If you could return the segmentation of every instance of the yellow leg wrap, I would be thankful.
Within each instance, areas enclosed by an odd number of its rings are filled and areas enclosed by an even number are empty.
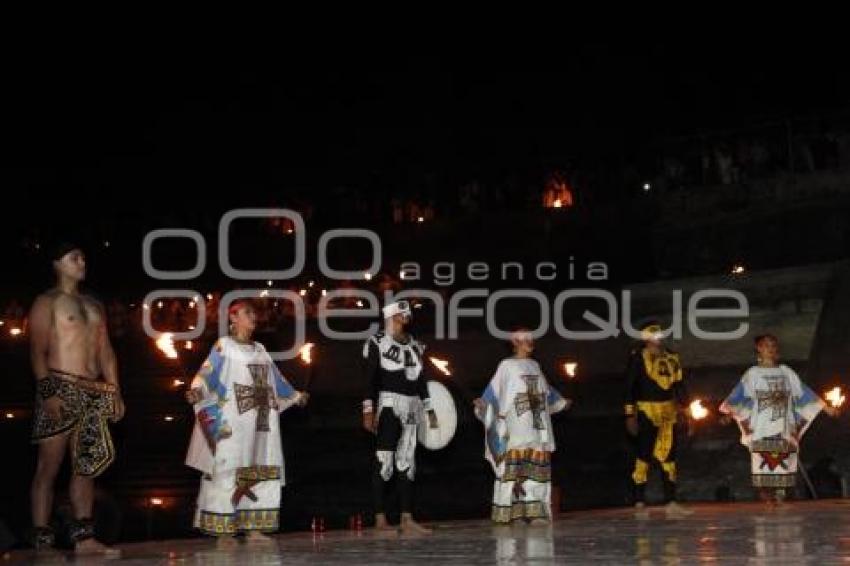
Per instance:
[[[675,462],[662,462],[661,466],[668,479],[672,482],[676,482],[677,472],[676,466]]]
[[[670,422],[664,422],[659,428],[653,451],[653,455],[658,462],[664,462],[668,457],[672,448],[674,423]]]
[[[638,458],[635,462],[634,472],[633,470],[632,478],[635,484],[643,484],[647,483],[648,478],[648,474],[649,464],[645,461]]]

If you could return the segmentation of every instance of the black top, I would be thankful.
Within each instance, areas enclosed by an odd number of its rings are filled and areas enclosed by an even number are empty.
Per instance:
[[[678,354],[666,349],[655,356],[650,356],[648,351],[644,348],[638,348],[630,353],[626,370],[626,397],[625,402],[627,414],[633,413],[636,402],[643,401],[666,401],[675,400],[679,405],[684,406],[688,404],[688,396],[684,383],[682,369]]]
[[[372,400],[377,405],[379,392],[391,392],[409,396],[418,396],[424,400],[429,398],[425,371],[424,354],[425,346],[409,336],[406,343],[399,342],[383,332],[378,332],[367,340],[363,349],[363,364],[364,382],[369,386],[363,398]]]

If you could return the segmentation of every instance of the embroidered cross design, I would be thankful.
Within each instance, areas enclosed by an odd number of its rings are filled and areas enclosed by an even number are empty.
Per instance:
[[[758,404],[757,408],[758,414],[765,410],[771,410],[771,421],[785,418],[787,409],[789,393],[785,385],[777,380],[769,380],[767,389],[756,390],[756,396]]]
[[[239,414],[252,410],[257,409],[256,432],[270,432],[269,418],[272,395],[272,391],[268,384],[268,364],[246,364],[251,374],[253,385],[249,386],[238,384],[234,384],[235,395]]]
[[[536,430],[543,430],[544,426],[542,416],[546,408],[546,402],[545,397],[539,386],[539,377],[535,375],[523,375],[522,378],[526,383],[526,392],[517,394],[515,399],[516,411],[518,416],[522,416],[526,412],[531,411],[533,419],[533,425]]]

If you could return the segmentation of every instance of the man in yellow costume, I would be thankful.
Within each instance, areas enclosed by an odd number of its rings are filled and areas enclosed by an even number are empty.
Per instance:
[[[642,346],[631,352],[626,372],[627,385],[625,406],[626,426],[629,433],[637,439],[637,451],[632,477],[637,518],[643,519],[648,517],[645,505],[645,492],[652,461],[661,467],[667,515],[672,517],[688,515],[692,512],[680,506],[676,500],[676,482],[677,478],[675,425],[680,412],[684,412],[688,405],[687,393],[684,385],[682,367],[678,354],[667,349],[663,343],[664,333],[657,323],[649,323],[641,329]]]

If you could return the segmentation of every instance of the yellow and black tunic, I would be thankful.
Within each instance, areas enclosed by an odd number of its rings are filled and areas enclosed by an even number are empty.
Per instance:
[[[679,354],[665,349],[655,355],[646,348],[641,348],[631,352],[626,372],[627,388],[625,411],[626,416],[638,416],[637,453],[632,478],[636,488],[636,500],[642,501],[644,488],[648,478],[649,463],[654,459],[664,471],[665,498],[672,501],[675,497],[676,467],[676,446],[674,428],[679,408],[687,406],[687,398]]]

